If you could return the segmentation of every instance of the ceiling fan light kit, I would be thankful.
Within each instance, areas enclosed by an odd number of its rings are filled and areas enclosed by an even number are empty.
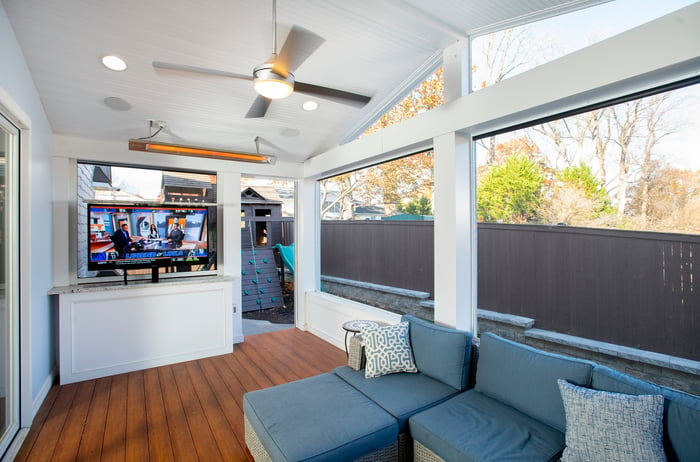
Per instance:
[[[276,160],[274,156],[236,152],[232,151],[210,149],[201,147],[180,145],[157,142],[141,139],[129,139],[129,150],[135,151],[181,155],[199,157],[246,162],[268,164],[273,164]]]
[[[291,95],[294,89],[294,77],[292,73],[287,73],[287,76],[285,77],[273,71],[273,63],[266,63],[259,66],[254,69],[254,87],[257,93],[269,99],[281,99]]]
[[[127,66],[125,60],[118,56],[114,55],[106,55],[101,58],[102,64],[109,69],[115,71],[122,71],[126,70]]]

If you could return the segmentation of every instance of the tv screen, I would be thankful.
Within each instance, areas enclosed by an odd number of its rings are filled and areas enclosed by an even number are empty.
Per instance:
[[[111,204],[88,204],[88,270],[93,271],[120,268],[146,268],[144,267],[206,264],[209,260],[208,207],[154,206],[127,206]]]

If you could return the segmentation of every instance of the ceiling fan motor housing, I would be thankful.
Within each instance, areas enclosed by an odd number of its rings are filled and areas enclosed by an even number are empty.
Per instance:
[[[273,71],[273,63],[267,62],[256,67],[253,72],[254,80],[254,86],[257,92],[263,96],[270,99],[280,99],[288,96],[294,91],[294,75],[289,71],[286,77],[279,74]]]

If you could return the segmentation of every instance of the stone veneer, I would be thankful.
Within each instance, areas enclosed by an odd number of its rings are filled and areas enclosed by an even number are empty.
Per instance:
[[[535,319],[492,312],[485,310],[477,310],[479,333],[492,332],[515,341],[545,350],[593,361],[656,384],[673,388],[700,396],[700,362],[608,343],[534,328]]]
[[[608,343],[535,328],[535,319],[477,309],[478,333],[492,332],[503,337],[541,349],[596,362],[650,382],[684,391],[696,395],[700,395],[700,362]],[[427,293],[326,276],[321,276],[323,290],[329,293],[401,314],[410,314],[431,321],[434,316],[434,306]]]

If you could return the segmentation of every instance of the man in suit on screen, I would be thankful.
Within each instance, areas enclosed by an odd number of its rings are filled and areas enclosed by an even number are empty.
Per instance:
[[[124,258],[126,252],[130,251],[131,246],[133,242],[129,233],[129,228],[128,224],[124,223],[119,230],[117,230],[111,238],[119,255],[119,258]]]

